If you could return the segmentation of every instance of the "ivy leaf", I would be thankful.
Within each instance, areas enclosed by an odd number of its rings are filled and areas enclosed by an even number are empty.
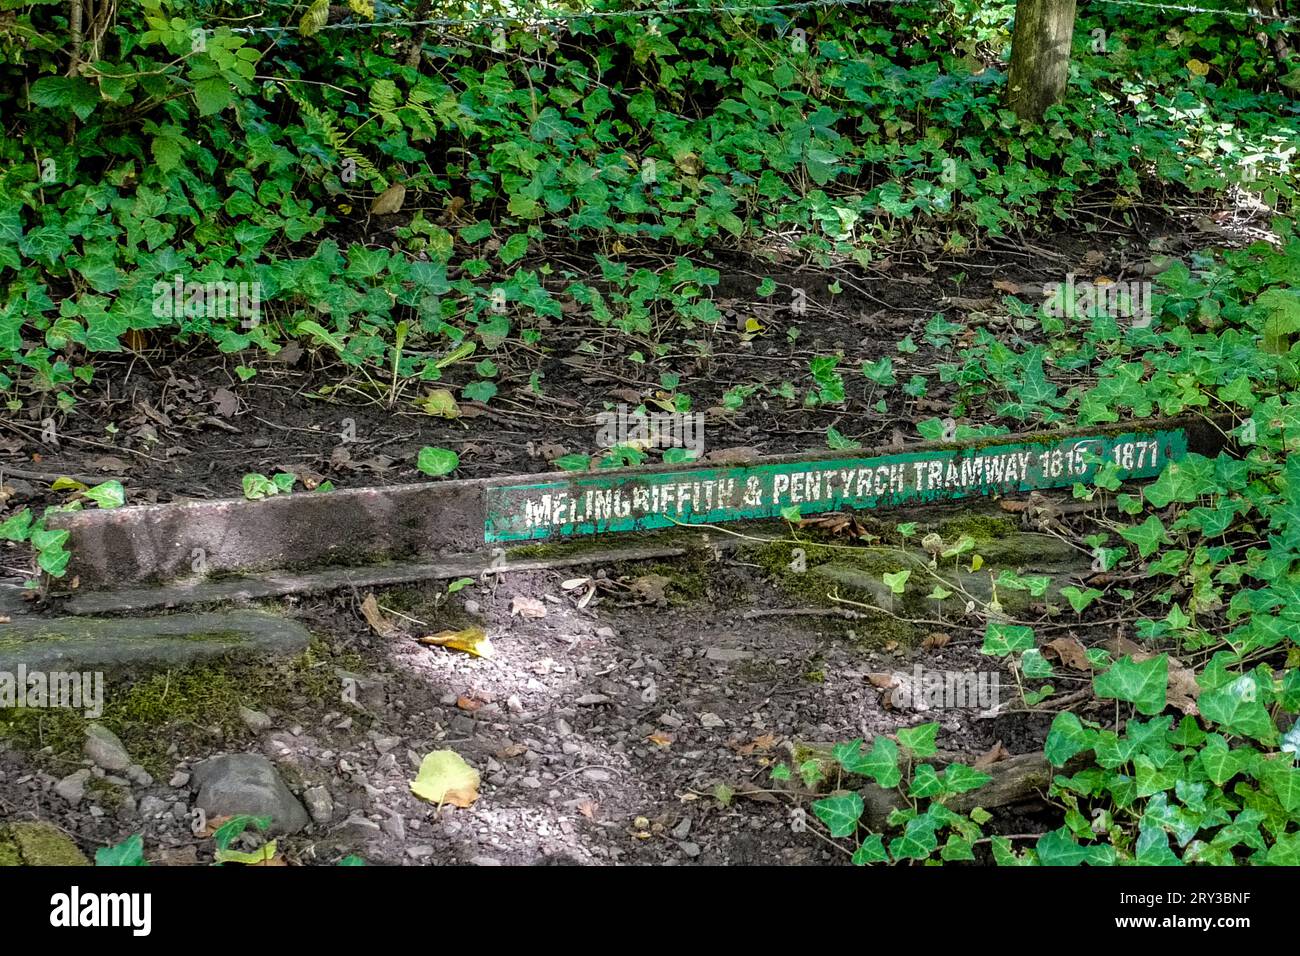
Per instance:
[[[941,859],[948,862],[969,861],[975,861],[972,845],[969,841],[955,834],[951,834],[940,852]]]
[[[926,798],[942,795],[945,791],[944,784],[937,771],[931,764],[921,764],[915,768],[908,792],[909,797]]]
[[[836,450],[852,450],[861,448],[861,444],[848,438],[832,426],[828,426],[827,431],[827,444],[829,448]]]
[[[14,514],[0,524],[0,540],[15,541],[23,541],[28,537],[33,521],[33,514],[29,507]]]
[[[1150,515],[1143,524],[1119,529],[1119,534],[1124,538],[1137,546],[1140,556],[1144,558],[1148,557],[1156,551],[1160,545],[1172,543],[1161,520],[1154,515]]]
[[[897,787],[901,780],[901,772],[898,765],[898,746],[894,741],[882,736],[877,736],[874,740],[872,748],[868,753],[862,754],[858,740],[846,745],[839,745],[833,750],[833,754],[846,772],[869,777],[884,789],[891,789]]]
[[[485,404],[498,393],[498,386],[493,382],[482,380],[468,384],[463,388],[462,393],[467,400],[478,401]]]
[[[1149,825],[1144,821],[1140,828],[1136,848],[1136,861],[1139,865],[1172,866],[1182,865],[1182,862],[1169,846],[1169,836],[1159,825]]]
[[[511,236],[500,248],[498,255],[502,262],[506,264],[511,264],[523,257],[527,252],[529,243],[527,233],[518,233]]]
[[[936,721],[911,728],[904,728],[897,731],[898,742],[915,756],[920,757],[926,757],[933,756],[937,751],[936,739],[939,725]]]
[[[1116,699],[1133,703],[1139,712],[1149,715],[1159,714],[1166,707],[1168,678],[1168,654],[1162,654],[1142,662],[1135,662],[1131,656],[1126,656],[1117,661],[1111,668],[1094,678],[1094,691],[1099,698]]]
[[[854,865],[865,865],[888,861],[888,856],[883,844],[883,837],[878,834],[872,834],[862,842],[851,859]]]
[[[1277,729],[1264,703],[1259,699],[1261,695],[1255,675],[1245,674],[1213,690],[1204,690],[1198,699],[1198,706],[1202,717],[1230,733],[1251,737],[1265,744],[1273,744],[1278,737]],[[1198,675],[1199,684],[1204,675]]]
[[[1115,852],[1113,847],[1108,845],[1080,845],[1067,828],[1063,827],[1043,835],[1036,844],[1037,857],[1042,866],[1076,866],[1086,863],[1093,865],[1112,865],[1115,860]]]
[[[908,821],[901,837],[890,840],[889,851],[894,860],[915,859],[919,860],[926,859],[939,846],[933,819],[926,815],[921,815]]]
[[[861,370],[864,376],[870,381],[877,385],[884,386],[893,386],[896,382],[892,357],[885,356],[873,363],[863,362]]]
[[[882,575],[883,582],[888,586],[892,594],[897,595],[902,595],[905,591],[906,583],[909,578],[911,573],[910,569],[905,569],[895,572],[887,572]]]
[[[839,838],[853,834],[857,830],[858,821],[865,809],[861,796],[856,793],[842,793],[812,802],[812,809],[819,819],[826,824],[832,837]]]
[[[1143,489],[1143,495],[1152,506],[1162,509],[1175,502],[1188,503],[1195,501],[1199,496],[1215,489],[1206,466],[1209,460],[1197,455],[1190,455],[1183,460],[1169,463],[1159,477]]]
[[[981,652],[993,656],[1004,656],[1013,652],[1030,650],[1035,647],[1034,630],[1028,626],[1014,625],[995,621],[991,621],[987,624],[985,637]]]
[[[552,461],[553,465],[565,471],[585,471],[589,470],[591,462],[590,456],[575,453],[561,456]]]
[[[260,500],[272,495],[279,493],[279,487],[269,478],[264,475],[255,473],[242,476],[242,486],[244,497],[249,500]]]
[[[149,865],[143,854],[143,842],[141,834],[135,834],[115,846],[99,848],[95,854],[95,866],[145,866]]]
[[[1044,754],[1053,766],[1062,767],[1075,755],[1092,747],[1098,732],[1083,726],[1077,715],[1069,711],[1062,711],[1054,719],[1044,745]]]
[[[1266,791],[1271,793],[1288,813],[1293,813],[1300,808],[1300,770],[1291,765],[1294,758],[1275,758],[1261,761],[1261,768],[1258,776]]]
[[[944,790],[950,794],[960,794],[983,787],[992,780],[991,775],[979,771],[960,763],[949,764],[943,774]]]
[[[459,457],[455,452],[442,448],[425,446],[419,453],[417,460],[417,469],[424,474],[433,477],[445,475],[455,470],[459,465]]]
[[[86,497],[93,501],[102,509],[110,509],[122,506],[125,502],[125,495],[124,488],[121,482],[116,480],[109,480],[82,492]]]

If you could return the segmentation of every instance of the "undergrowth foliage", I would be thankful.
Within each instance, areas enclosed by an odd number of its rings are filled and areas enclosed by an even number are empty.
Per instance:
[[[0,20],[0,107],[7,118],[0,178],[0,384],[14,405],[29,393],[67,409],[101,357],[155,337],[256,357],[298,337],[348,366],[427,381],[439,379],[449,350],[466,341],[491,349],[510,339],[536,343],[540,324],[561,319],[568,301],[628,334],[646,337],[663,321],[691,326],[720,319],[706,292],[717,276],[683,261],[667,273],[628,268],[618,257],[654,240],[697,255],[781,236],[813,254],[871,260],[873,249],[924,230],[955,251],[1044,217],[1064,217],[1081,194],[1106,183],[1131,201],[1158,182],[1194,191],[1220,190],[1243,177],[1274,199],[1287,188],[1296,139],[1292,99],[1300,71],[1272,53],[1273,24],[1253,34],[1207,16],[1169,23],[1139,9],[1085,16],[1078,27],[1075,95],[1040,128],[1023,127],[999,105],[1012,5],[969,2],[788,11],[587,18],[440,28],[423,35],[423,56],[407,56],[415,28],[318,29],[322,12],[330,26],[409,18],[415,10],[389,5],[313,9],[309,25],[280,22],[285,6],[257,10],[203,0],[149,0],[119,8],[89,55],[69,70],[63,7],[19,4]],[[254,318],[212,308],[157,309],[158,287],[189,282],[257,285],[262,307]],[[601,288],[537,259],[554,244],[578,244],[607,256]],[[378,231],[366,209],[402,207],[401,186],[406,210]]]
[[[985,239],[1069,216],[1099,230],[1080,200],[1107,190],[1112,211],[1163,193],[1253,194],[1278,212],[1270,241],[1174,264],[1155,280],[1151,325],[1063,318],[1008,300],[1038,341],[979,330],[940,373],[960,387],[957,436],[992,433],[1019,422],[1092,425],[1183,412],[1213,417],[1233,444],[1217,459],[1189,455],[1139,492],[1122,493],[1110,467],[1075,495],[1114,498],[1120,516],[1088,542],[1111,583],[1061,590],[1079,623],[1110,623],[1121,608],[1141,610],[1131,633],[1143,649],[1090,650],[1088,682],[1114,712],[1105,723],[1061,709],[1045,744],[1062,825],[1025,846],[984,830],[989,812],[956,813],[947,802],[983,787],[989,774],[956,763],[937,770],[936,723],[834,749],[842,789],[813,803],[814,813],[859,863],[973,859],[984,843],[999,863],[1300,863],[1300,648],[1300,467],[1288,459],[1300,437],[1300,244],[1291,225],[1300,69],[1278,41],[1287,26],[1104,5],[1080,13],[1069,97],[1038,126],[1023,126],[1001,105],[1012,5],[967,0],[921,5],[617,17],[601,2],[586,17],[546,22],[345,30],[331,26],[411,17],[416,5],[312,3],[301,22],[281,22],[291,8],[188,0],[149,0],[122,6],[72,64],[63,5],[0,2],[0,277],[0,384],[11,411],[69,412],[106,355],[155,343],[209,346],[238,357],[241,377],[255,376],[258,359],[297,342],[366,377],[379,396],[396,380],[432,382],[474,353],[520,342],[541,354],[547,326],[579,310],[653,357],[665,328],[717,325],[715,252],[788,242],[825,263],[861,263],[903,240],[959,252]],[[991,603],[984,649],[1016,672],[1026,706],[1051,706],[1058,678],[1032,622],[1015,619]],[[257,289],[252,316],[226,306],[159,309],[159,294],[177,284]],[[46,573],[62,574],[65,538],[25,511],[0,524],[0,537],[32,540]],[[866,782],[902,793],[886,834],[864,832],[862,797],[846,782]],[[840,404],[852,366],[829,357],[811,367],[817,403]],[[569,270],[547,253],[576,247],[598,262],[599,279]],[[465,397],[491,402],[497,366],[481,360]],[[627,261],[651,242],[676,258],[658,270]],[[861,369],[863,384],[898,385],[885,358]],[[121,503],[121,485],[81,492],[103,507]],[[426,449],[426,474],[454,469],[444,449]],[[250,498],[289,490],[251,474]],[[947,346],[953,333],[939,316],[926,333]]]
[[[972,839],[989,842],[997,862],[1024,864],[1300,864],[1300,644],[1300,465],[1288,455],[1300,447],[1300,368],[1294,343],[1300,328],[1300,244],[1289,223],[1277,222],[1282,245],[1260,243],[1165,272],[1158,321],[1146,329],[1127,328],[1100,316],[1087,328],[1067,328],[1046,313],[1038,317],[1049,344],[1022,351],[988,337],[944,371],[962,381],[971,403],[1011,401],[1020,415],[1092,425],[1153,415],[1206,414],[1223,429],[1231,449],[1214,459],[1191,453],[1137,493],[1124,493],[1104,466],[1091,486],[1075,486],[1076,498],[1112,495],[1123,520],[1088,540],[1113,583],[1101,588],[1062,588],[1071,608],[1056,613],[1105,624],[1134,602],[1139,581],[1146,585],[1132,633],[1143,644],[1088,651],[1089,682],[1096,699],[1114,702],[1114,720],[1103,724],[1061,709],[1045,742],[1045,756],[1056,769],[1049,798],[1063,810],[1063,825],[1017,851],[1006,838],[980,832],[988,813],[955,814],[942,801],[962,791],[973,770],[954,763],[943,775],[920,763],[910,780],[902,777],[897,746],[880,737],[865,756],[856,742],[834,752],[842,771],[903,792],[910,804],[889,819],[903,833],[885,847],[878,833],[861,838],[854,860],[967,859]],[[1032,621],[1016,621],[990,606],[983,652],[1004,661],[1019,675],[1025,705],[1051,704],[1054,678],[1071,679],[1068,671],[1046,659]],[[856,792],[842,792],[813,804],[834,837],[857,835],[864,804]],[[922,727],[897,734],[909,761],[934,754],[931,743],[907,744]],[[1063,388],[1051,382],[1044,368],[1064,377],[1087,372],[1087,384]]]

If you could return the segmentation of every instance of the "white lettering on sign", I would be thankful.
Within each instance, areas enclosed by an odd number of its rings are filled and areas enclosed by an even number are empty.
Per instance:
[[[680,518],[728,512],[773,513],[792,505],[828,508],[885,497],[958,495],[973,489],[1047,479],[1054,481],[1081,479],[1099,462],[1100,441],[1085,438],[1071,446],[1051,447],[1041,452],[1020,448],[926,458],[853,467],[825,467],[816,463],[745,476],[742,484],[738,477],[684,478],[587,488],[577,492],[545,485],[517,503],[524,530],[544,529],[585,522],[608,522],[659,514]],[[1109,458],[1122,468],[1141,468],[1156,464],[1159,442],[1135,440],[1115,446]]]

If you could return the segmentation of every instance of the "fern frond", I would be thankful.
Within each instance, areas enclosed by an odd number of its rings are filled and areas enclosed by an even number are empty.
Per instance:
[[[358,170],[366,180],[376,183],[383,189],[388,187],[388,181],[363,153],[347,144],[346,139],[334,124],[328,114],[314,106],[287,84],[283,84],[285,91],[298,106],[302,114],[316,123],[320,128],[326,142],[341,156],[354,162]]]

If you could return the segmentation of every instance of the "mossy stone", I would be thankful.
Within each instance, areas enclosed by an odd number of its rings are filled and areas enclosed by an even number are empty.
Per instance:
[[[15,866],[89,866],[90,862],[72,840],[60,830],[50,824],[38,821],[19,821],[0,826],[0,865]]]

